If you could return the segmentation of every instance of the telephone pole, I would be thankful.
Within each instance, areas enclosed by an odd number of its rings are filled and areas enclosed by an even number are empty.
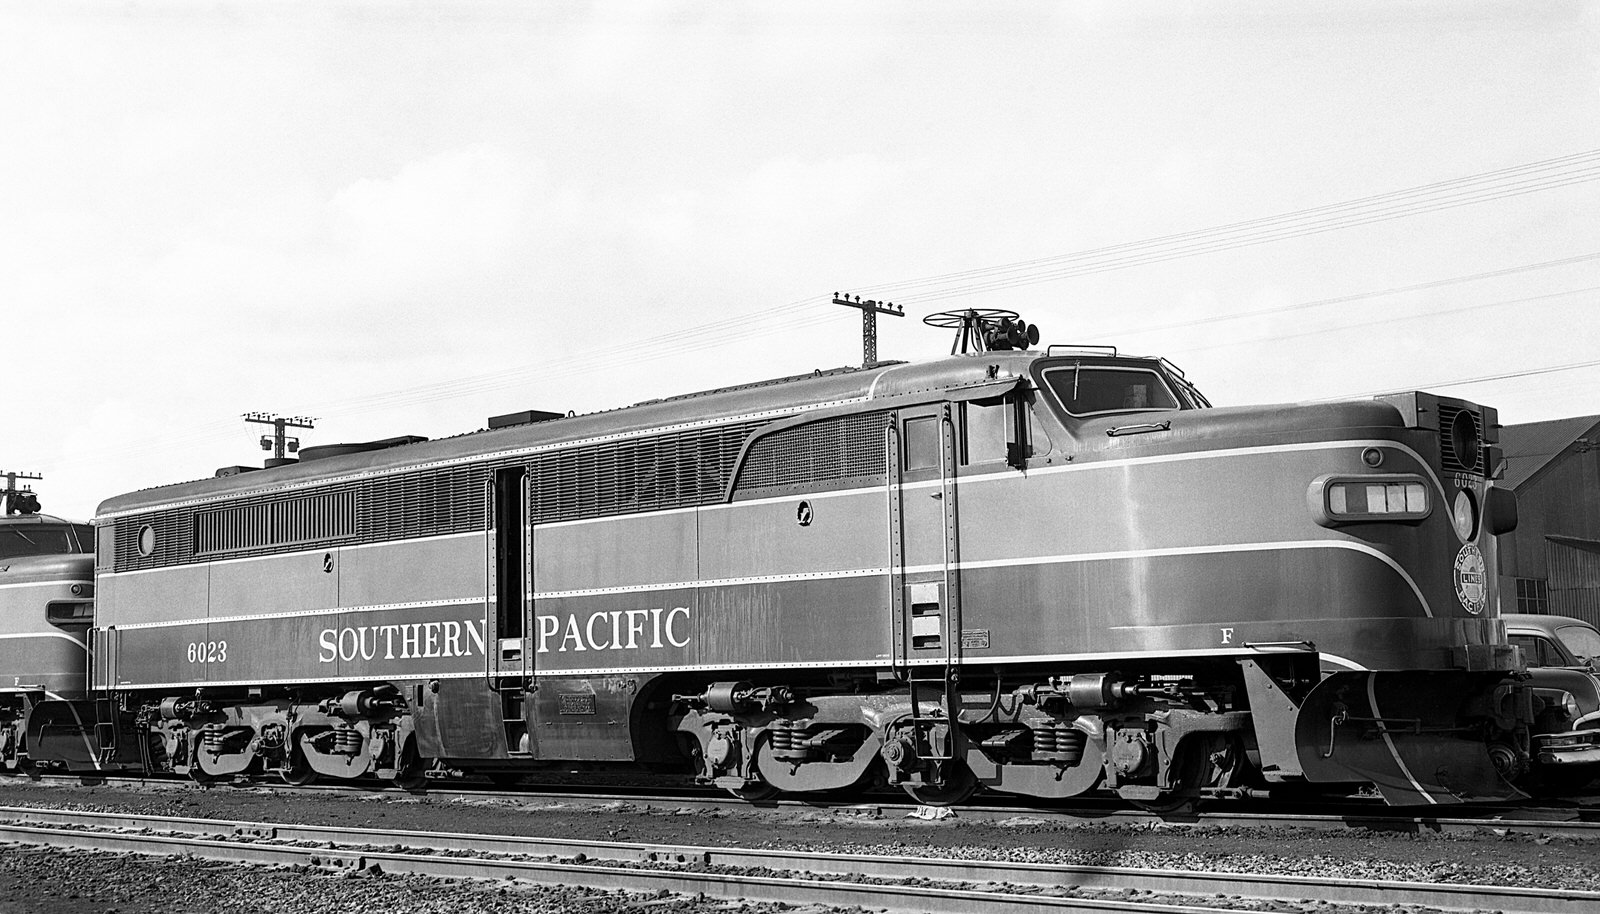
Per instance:
[[[299,416],[283,417],[268,412],[251,412],[243,415],[245,422],[270,425],[274,428],[273,435],[263,435],[260,440],[262,450],[273,450],[273,459],[280,460],[285,459],[286,453],[296,453],[299,449],[299,438],[286,436],[286,428],[309,429],[314,427],[315,418]]]
[[[862,312],[863,354],[863,368],[869,368],[877,364],[877,338],[876,315],[880,313],[895,316],[904,317],[903,307],[897,307],[893,303],[868,300],[863,302],[859,296],[852,296],[835,292],[832,303],[858,309]]]
[[[35,473],[12,471],[0,471],[5,479],[4,489],[0,491],[0,499],[4,504],[3,515],[20,514],[35,514],[41,509],[37,497],[28,486],[17,487],[17,480],[42,480],[42,476]]]

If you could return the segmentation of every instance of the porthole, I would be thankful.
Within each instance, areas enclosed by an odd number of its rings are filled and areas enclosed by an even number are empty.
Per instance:
[[[155,550],[156,540],[154,528],[150,525],[145,525],[139,530],[137,544],[139,554],[144,557],[150,557]]]

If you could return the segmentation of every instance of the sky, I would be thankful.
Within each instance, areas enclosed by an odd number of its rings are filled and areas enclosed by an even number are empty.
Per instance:
[[[685,392],[860,362],[860,314],[830,303],[836,290],[899,302],[908,316],[879,320],[879,357],[922,360],[947,354],[952,338],[919,320],[935,310],[1015,309],[1052,343],[1102,343],[1175,360],[1217,405],[1298,402],[1421,388],[1494,406],[1507,424],[1600,413],[1600,6],[1582,2],[839,2],[526,3],[0,2],[0,405],[0,469],[34,473],[46,512],[89,519],[102,499],[263,458],[248,411],[316,417],[303,446],[478,430],[489,416],[529,409],[587,412]]]

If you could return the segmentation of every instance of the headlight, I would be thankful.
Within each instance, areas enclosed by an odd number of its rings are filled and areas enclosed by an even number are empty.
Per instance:
[[[1562,692],[1560,698],[1560,705],[1569,720],[1576,720],[1580,715],[1580,709],[1576,698],[1569,692]]]
[[[1328,476],[1320,478],[1312,484],[1309,494],[1314,517],[1323,526],[1372,521],[1417,521],[1427,517],[1432,509],[1428,485],[1422,477],[1411,475],[1375,475],[1358,477]]]
[[[1469,490],[1463,489],[1457,493],[1452,506],[1452,522],[1457,533],[1463,542],[1470,542],[1474,537],[1477,525],[1477,511],[1474,499]]]

